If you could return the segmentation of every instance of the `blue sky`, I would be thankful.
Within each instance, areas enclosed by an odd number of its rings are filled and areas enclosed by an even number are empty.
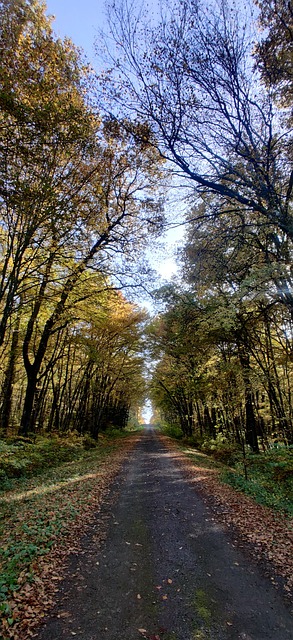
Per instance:
[[[46,0],[47,8],[47,14],[54,15],[55,19],[53,23],[53,27],[56,34],[61,37],[67,36],[71,38],[74,44],[83,48],[89,60],[96,69],[99,67],[97,58],[95,58],[94,47],[94,42],[98,35],[99,29],[107,29],[105,4],[109,6],[109,2],[102,0]],[[162,277],[169,279],[176,269],[173,257],[168,257],[164,251],[164,257],[156,257],[156,262],[155,267]],[[176,240],[180,239],[184,230],[180,227],[175,230],[171,231],[167,234],[167,244],[172,252],[172,245],[176,246]],[[152,6],[153,15],[158,5],[158,0],[149,0],[148,4]]]
[[[98,34],[98,29],[105,25],[105,15],[104,0],[47,0],[47,13],[56,17],[53,23],[54,30],[60,37],[69,36],[75,44],[82,47],[91,61],[93,61],[94,55],[93,43]]]

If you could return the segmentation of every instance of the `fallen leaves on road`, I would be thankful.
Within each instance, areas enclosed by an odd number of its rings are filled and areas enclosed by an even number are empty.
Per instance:
[[[293,595],[293,520],[287,517],[280,512],[275,512],[271,509],[255,503],[252,499],[220,481],[219,476],[219,471],[216,467],[212,468],[197,467],[175,442],[165,436],[160,436],[161,440],[168,450],[175,463],[179,464],[190,480],[196,486],[196,490],[200,492],[204,500],[214,513],[236,536],[238,546],[244,546],[254,559],[265,566],[265,572],[270,576],[273,583],[277,586],[276,576],[282,577],[283,589],[287,597]]]
[[[60,482],[44,494],[39,490],[24,494],[17,500],[17,495],[11,494],[10,504],[5,500],[5,525],[1,543],[3,550],[8,554],[16,545],[25,544],[28,549],[32,548],[34,555],[28,557],[24,570],[20,572],[17,581],[17,588],[11,593],[7,592],[7,599],[2,605],[2,619],[0,629],[0,640],[23,640],[35,637],[34,631],[54,602],[56,592],[61,581],[68,556],[80,552],[80,539],[97,516],[103,502],[109,494],[111,484],[120,469],[123,462],[137,441],[138,435],[117,442],[117,448],[103,461],[99,460],[97,471],[74,478],[74,482]],[[106,538],[106,525],[102,521],[95,536],[98,543]],[[43,542],[36,552],[30,541],[35,535],[43,537]]]
[[[139,631],[138,632],[142,634],[148,640],[161,640],[161,636],[157,634],[153,634],[149,635],[146,629],[141,628],[137,630]],[[164,634],[164,631],[163,632]]]

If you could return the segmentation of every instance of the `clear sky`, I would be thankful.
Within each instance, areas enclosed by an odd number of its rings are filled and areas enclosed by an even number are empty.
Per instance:
[[[61,37],[67,36],[71,38],[74,44],[83,48],[89,60],[94,67],[98,67],[97,58],[95,61],[94,42],[98,35],[99,29],[106,29],[106,6],[109,5],[109,1],[101,0],[46,0],[47,8],[47,14],[56,16],[52,26],[56,34]],[[168,279],[176,270],[176,266],[172,257],[167,257],[166,252],[163,258],[157,258],[155,265],[161,276]],[[170,246],[182,237],[183,229],[178,227],[175,231],[167,233],[167,244]],[[151,5],[154,12],[158,4],[157,0],[148,0]]]
[[[77,46],[81,46],[85,51],[89,59],[93,61],[94,56],[93,43],[98,34],[98,29],[105,25],[105,15],[104,0],[47,0],[48,14],[54,15],[56,19],[53,24],[54,30],[60,37],[69,36]]]

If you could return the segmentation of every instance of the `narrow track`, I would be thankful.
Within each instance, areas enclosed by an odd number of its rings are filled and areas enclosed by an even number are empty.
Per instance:
[[[235,548],[225,531],[214,520],[211,514],[151,428],[147,428],[113,487],[112,494],[116,499],[105,504],[93,530],[84,539],[82,553],[77,557],[72,557],[66,578],[62,584],[58,601],[51,616],[37,635],[38,640],[58,640],[76,637],[85,640],[138,640],[144,637],[153,640],[287,640],[293,637],[292,617],[281,596],[240,551]],[[108,536],[100,549],[95,542],[95,531],[108,516]]]

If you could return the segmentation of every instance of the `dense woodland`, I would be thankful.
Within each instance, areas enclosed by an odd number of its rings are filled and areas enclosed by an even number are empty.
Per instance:
[[[71,41],[56,39],[45,13],[45,4],[37,1],[5,1],[1,5],[1,144],[0,186],[1,208],[1,312],[0,335],[1,361],[1,430],[3,435],[14,433],[24,436],[46,432],[65,433],[71,430],[97,437],[98,432],[109,425],[126,426],[131,406],[135,412],[143,400],[145,389],[141,352],[141,335],[146,313],[127,300],[121,291],[121,277],[126,285],[131,275],[131,262],[160,224],[161,208],[159,191],[155,187],[159,172],[155,149],[141,147],[134,137],[100,113],[90,100],[93,76]]]
[[[155,74],[158,89],[149,103],[153,119],[159,104],[169,112],[158,133],[164,152],[179,172],[189,178],[197,195],[191,207],[185,245],[181,253],[181,280],[178,286],[166,288],[162,293],[166,310],[154,323],[152,328],[158,360],[152,382],[152,397],[166,420],[180,427],[186,436],[195,435],[199,443],[210,439],[219,446],[226,442],[247,445],[256,453],[277,442],[292,444],[293,430],[292,395],[292,322],[293,318],[292,275],[292,98],[293,10],[291,2],[258,2],[257,22],[260,32],[256,41],[251,25],[244,24],[245,17],[223,2],[212,20],[195,2],[182,3],[176,16],[157,33],[158,51],[164,50],[164,63],[157,69],[151,57],[145,74]],[[166,80],[170,89],[167,97],[159,89]],[[177,42],[175,54],[171,42]]]
[[[129,106],[149,129],[144,131],[144,137],[173,169],[179,186],[186,189],[187,229],[184,246],[179,255],[180,273],[177,281],[156,293],[164,308],[149,329],[152,355],[155,363],[151,384],[151,396],[159,417],[199,443],[210,441],[215,447],[231,443],[258,453],[275,443],[292,444],[292,308],[292,220],[292,100],[293,8],[290,2],[264,0],[243,8],[228,2],[212,3],[213,10],[204,2],[185,0],[162,12],[160,23],[152,25],[141,13],[135,20],[124,5],[117,3],[115,16],[112,20],[112,34],[125,55],[111,96],[120,103],[124,85],[128,88]]]
[[[254,453],[274,442],[293,444],[292,378],[293,280],[292,263],[292,102],[293,8],[286,0],[262,0],[243,10],[228,2],[213,3],[211,12],[204,1],[184,0],[162,8],[159,21],[119,0],[109,10],[109,35],[97,41],[97,56],[101,48],[106,56],[105,71],[97,76],[71,41],[56,38],[44,3],[37,0],[1,0],[0,5],[0,101],[1,303],[0,340],[1,436],[67,433],[89,434],[94,438],[109,426],[125,427],[130,417],[138,413],[148,395],[153,403],[154,417],[203,442],[247,444]],[[165,227],[163,193],[168,182],[174,191],[168,219],[175,223],[178,217],[174,195],[178,193],[178,210],[185,201],[186,236],[178,257],[178,278],[155,292],[161,312],[147,324],[146,313],[124,293],[140,277],[139,255]],[[153,371],[147,383],[146,368]]]
[[[160,470],[169,456],[179,463],[220,518],[262,563],[275,585],[283,585],[287,596],[293,588],[290,541],[292,508],[293,382],[293,331],[292,208],[293,6],[291,0],[251,0],[243,6],[230,0],[163,0],[140,7],[130,0],[113,0],[108,4],[108,27],[96,39],[96,70],[70,40],[57,37],[43,0],[0,0],[0,618],[0,638],[18,640],[38,635],[37,629],[56,599],[56,589],[68,557],[83,557],[87,573],[112,522],[121,476],[116,476],[138,440],[143,406],[153,404],[152,422],[182,442],[164,441],[167,448],[140,450],[144,468],[131,473],[131,478],[149,478],[147,460],[163,505],[168,487]],[[177,254],[178,274],[162,283],[147,262],[164,230],[181,225],[186,232]],[[152,530],[140,498],[153,491],[148,481],[143,493],[136,494],[134,513],[129,522],[136,525],[127,547],[132,554],[138,546],[144,572],[145,532]],[[192,623],[202,617],[201,638],[213,632],[211,627],[205,592],[197,605],[184,586],[180,599],[185,612],[192,606]],[[93,630],[92,612],[105,608],[98,591],[94,605],[81,610],[85,621],[88,610],[91,625],[75,626],[65,600],[55,621],[64,617],[67,635]],[[137,574],[140,593],[128,592],[129,606],[148,606],[149,565],[146,574]],[[181,583],[169,572],[157,587],[166,613],[164,591]],[[165,628],[156,635],[128,626],[132,637],[158,638],[169,633]],[[223,633],[226,638],[241,627],[234,625],[223,618]],[[167,516],[179,514],[177,493],[175,510],[166,509],[161,526],[168,526]],[[202,582],[208,595],[218,582]],[[145,303],[152,299],[155,313],[147,313]],[[119,512],[119,542],[125,528]],[[212,532],[210,514],[202,530]],[[115,491],[109,491],[115,477]]]

